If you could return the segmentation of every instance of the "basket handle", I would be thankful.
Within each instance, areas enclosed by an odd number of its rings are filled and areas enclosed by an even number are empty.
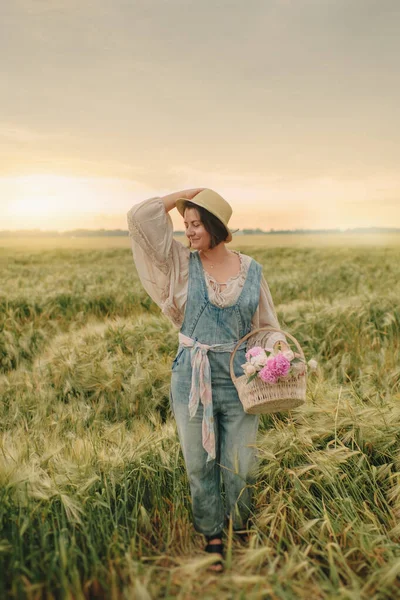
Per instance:
[[[305,359],[304,353],[297,339],[289,333],[273,327],[269,326],[258,328],[253,330],[240,339],[232,352],[230,360],[230,374],[233,382],[236,378],[233,367],[234,358],[238,349],[242,344],[246,340],[256,334],[262,331],[272,331],[282,333],[293,341],[299,351],[301,357],[304,361]]]

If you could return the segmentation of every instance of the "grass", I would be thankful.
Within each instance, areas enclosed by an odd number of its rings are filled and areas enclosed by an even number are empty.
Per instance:
[[[398,245],[317,246],[302,236],[303,246],[243,246],[244,250],[263,264],[282,326],[298,338],[308,358],[319,360],[318,373],[309,379],[306,406],[291,413],[262,416],[259,434],[259,472],[255,489],[254,517],[249,548],[228,538],[228,570],[220,577],[206,571],[210,559],[201,553],[202,539],[192,531],[189,493],[181,453],[169,407],[169,370],[177,345],[177,333],[143,291],[134,268],[129,247],[75,247],[34,249],[3,247],[0,251],[1,282],[0,307],[0,550],[0,598],[136,598],[307,599],[392,599],[400,596],[400,347],[400,265]]]
[[[398,248],[400,244],[400,234],[395,232],[385,233],[353,233],[342,232],[336,233],[312,234],[314,233],[300,234],[244,235],[234,235],[231,247],[250,248],[263,248],[292,247],[301,248],[305,246],[318,248],[325,247],[384,247],[393,246]],[[124,249],[130,246],[129,234],[125,236],[62,237],[22,236],[4,237],[0,238],[0,244],[2,248],[11,252],[23,252],[36,253],[44,250],[63,249],[81,249],[85,250]],[[185,237],[181,235],[175,238],[184,243]]]

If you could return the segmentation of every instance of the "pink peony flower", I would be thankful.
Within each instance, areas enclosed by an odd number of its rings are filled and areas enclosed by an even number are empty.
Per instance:
[[[257,346],[248,350],[245,355],[246,359],[249,361],[251,357],[255,357],[259,355],[260,354],[265,353],[264,349],[261,347]]]
[[[268,364],[262,368],[258,374],[258,375],[262,381],[269,383],[275,383],[277,382],[277,378],[274,372],[270,368]]]
[[[279,354],[275,356],[275,374],[279,377],[283,377],[287,375],[290,369],[290,362],[283,354]]]
[[[290,367],[290,362],[283,354],[279,354],[275,356],[268,359],[266,364],[264,368],[259,372],[259,377],[264,381],[270,383],[276,383],[279,379],[285,377],[289,373]]]

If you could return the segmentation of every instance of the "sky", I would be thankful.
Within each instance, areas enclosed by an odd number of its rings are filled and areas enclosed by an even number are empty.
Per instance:
[[[207,187],[218,191],[233,206],[231,228],[293,229],[297,228],[400,227],[400,4],[399,0],[138,0],[15,0],[1,4],[0,16],[0,229],[127,228],[126,214],[131,206],[145,199],[188,188]],[[176,210],[171,213],[176,229],[183,229],[182,220]]]

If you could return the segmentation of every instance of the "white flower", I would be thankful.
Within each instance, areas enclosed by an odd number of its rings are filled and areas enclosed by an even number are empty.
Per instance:
[[[254,357],[251,358],[251,363],[256,369],[256,370],[260,369],[265,366],[267,359],[267,353],[263,352]]]
[[[317,369],[318,363],[315,359],[310,359],[307,364],[313,372],[314,371]]]
[[[250,376],[256,372],[256,369],[254,365],[250,363],[246,363],[243,365],[241,365],[244,371],[247,376]]]
[[[294,374],[299,375],[301,375],[305,373],[306,368],[305,363],[301,361],[302,362],[296,362],[291,365],[291,370],[293,370]]]
[[[288,359],[290,362],[294,357],[294,352],[292,350],[288,349],[289,350],[284,350],[282,353],[284,357]]]

